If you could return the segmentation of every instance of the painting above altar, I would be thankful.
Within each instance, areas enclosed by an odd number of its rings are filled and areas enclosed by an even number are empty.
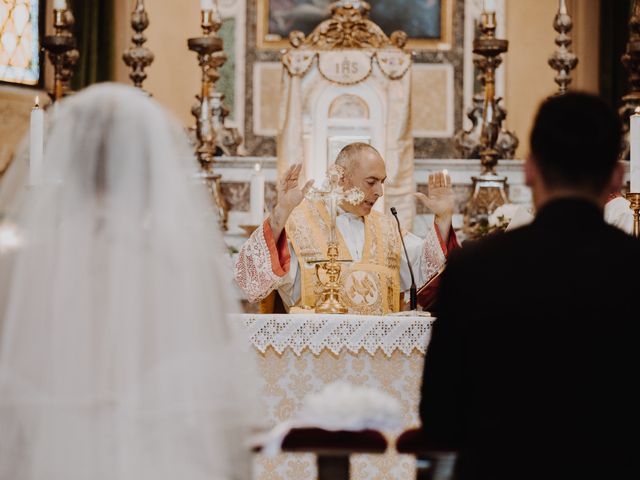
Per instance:
[[[407,45],[408,49],[425,50],[449,50],[452,44],[453,0],[368,0],[371,6],[370,19],[382,28],[386,36],[397,30],[405,31],[409,38]],[[258,12],[257,31],[258,47],[265,49],[280,49],[288,46],[288,35],[293,31],[301,31],[306,35],[310,34],[317,25],[331,16],[330,7],[336,0],[257,0]]]

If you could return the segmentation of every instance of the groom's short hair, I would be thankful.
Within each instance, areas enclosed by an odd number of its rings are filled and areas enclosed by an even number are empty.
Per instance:
[[[550,188],[565,188],[585,190],[590,193],[601,194],[608,183],[618,160],[621,143],[621,122],[616,112],[598,97],[585,93],[570,92],[560,96],[551,97],[541,104],[536,116],[530,139],[530,149],[533,159],[539,168],[546,186]]]

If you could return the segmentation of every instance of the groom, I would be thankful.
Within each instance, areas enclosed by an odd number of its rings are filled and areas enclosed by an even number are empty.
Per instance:
[[[637,442],[631,440],[640,429],[638,410],[640,399],[636,382],[640,361],[638,342],[640,335],[637,274],[640,270],[640,242],[605,222],[602,211],[610,193],[620,189],[624,171],[617,159],[622,132],[617,114],[596,97],[585,94],[569,93],[549,99],[541,106],[534,123],[525,173],[538,212],[533,223],[453,253],[443,278],[438,300],[438,315],[425,361],[420,412],[426,440],[459,448],[458,480],[549,479],[639,479]]]

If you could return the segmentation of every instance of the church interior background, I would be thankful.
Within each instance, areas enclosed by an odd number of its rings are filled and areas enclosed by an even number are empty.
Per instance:
[[[236,252],[249,233],[275,205],[277,174],[289,164],[302,161],[309,177],[319,180],[341,146],[352,141],[366,141],[382,151],[389,174],[383,208],[397,205],[403,224],[422,237],[433,216],[407,194],[414,190],[426,192],[428,173],[446,169],[452,178],[458,208],[452,224],[464,240],[464,216],[473,193],[473,178],[481,172],[479,139],[484,98],[483,57],[474,53],[474,40],[481,35],[482,13],[486,0],[371,0],[369,18],[382,28],[387,44],[376,50],[371,44],[359,45],[350,61],[358,73],[345,75],[340,64],[347,59],[330,46],[321,46],[317,60],[283,54],[288,50],[296,53],[287,35],[299,29],[308,36],[320,22],[330,17],[331,0],[214,0],[221,21],[211,34],[222,41],[211,90],[213,128],[221,133],[209,172],[219,212],[225,217],[225,240],[231,253]],[[191,111],[202,88],[203,71],[186,41],[203,35],[200,0],[181,2],[126,0],[79,1],[0,0],[0,176],[15,158],[28,155],[29,117],[36,94],[46,104],[54,87],[54,67],[45,52],[44,38],[55,33],[54,3],[68,4],[76,21],[71,28],[79,53],[70,72],[69,90],[76,90],[92,83],[108,80],[131,84],[134,70],[122,57],[134,47],[136,17],[140,38],[138,48],[147,50],[140,85],[193,132],[196,121]],[[540,101],[560,90],[554,79],[559,73],[549,65],[551,56],[564,59],[569,88],[598,94],[619,108],[630,91],[629,74],[621,59],[628,41],[634,1],[566,0],[494,0],[496,37],[510,42],[495,70],[495,98],[503,115],[496,147],[499,152],[498,174],[505,177],[509,204],[530,206],[532,196],[524,183],[522,168],[533,114]],[[573,28],[565,30],[553,23],[561,8],[566,8]],[[396,29],[407,33],[406,44],[392,37]],[[408,60],[407,66],[391,67],[394,60]],[[147,22],[140,22],[134,11],[144,12]],[[494,216],[490,228],[505,225]],[[340,75],[330,75],[333,64]]]
[[[76,20],[73,32],[79,52],[68,87],[76,90],[94,82],[111,80],[132,85],[132,70],[122,58],[134,45],[134,23],[147,40],[136,37],[154,58],[138,75],[143,87],[190,129],[197,124],[191,108],[202,109],[195,96],[203,91],[203,69],[198,63],[197,50],[203,37],[201,4],[216,4],[222,21],[213,29],[226,60],[219,53],[211,62],[219,72],[205,73],[214,82],[209,94],[212,127],[221,134],[216,150],[198,150],[217,207],[223,204],[226,216],[225,240],[232,254],[275,204],[277,174],[284,162],[307,161],[318,176],[343,144],[356,140],[369,142],[383,151],[393,175],[404,172],[405,177],[389,187],[389,196],[427,189],[428,173],[447,169],[452,179],[458,208],[452,226],[461,231],[466,206],[472,194],[472,177],[480,173],[476,119],[484,100],[482,61],[473,52],[485,2],[495,7],[496,37],[510,42],[495,72],[495,96],[506,113],[498,139],[499,161],[495,171],[506,177],[509,203],[528,206],[532,200],[522,170],[533,115],[538,104],[560,88],[553,78],[559,73],[548,65],[550,56],[572,59],[555,40],[571,38],[570,50],[579,62],[564,72],[572,78],[569,88],[598,94],[619,108],[631,90],[628,72],[620,60],[629,40],[631,12],[640,8],[633,0],[371,0],[370,19],[382,27],[383,48],[354,53],[344,71],[342,50],[327,48],[311,59],[304,49],[288,58],[284,50],[293,48],[286,36],[298,28],[307,36],[329,15],[330,0],[145,0],[66,0],[0,0],[0,175],[29,151],[27,134],[35,95],[46,105],[54,88],[54,66],[39,47],[45,37],[55,35],[53,5],[69,5]],[[339,379],[380,389],[401,401],[405,429],[416,426],[420,374],[431,323],[420,318],[322,318],[318,315],[294,316],[254,315],[250,310],[242,317],[257,353],[268,420],[273,424],[292,418],[307,394]],[[379,457],[355,456],[351,478],[407,478],[416,469],[412,459],[391,454]],[[308,455],[257,459],[256,477],[264,479],[314,478],[314,458]],[[431,215],[420,206],[410,215],[414,232],[421,236]],[[574,29],[553,28],[560,8],[566,8]],[[378,102],[374,93],[378,87],[387,89],[386,101]],[[404,30],[407,38],[392,35],[393,30]]]
[[[227,243],[234,249],[242,242],[245,232],[240,226],[255,223],[251,215],[250,176],[258,163],[264,177],[264,208],[267,213],[275,200],[277,141],[282,90],[282,51],[289,46],[286,34],[298,28],[307,34],[328,15],[329,0],[219,0],[218,6],[223,22],[217,34],[222,38],[226,57],[214,90],[224,93],[224,103],[229,111],[224,125],[236,129],[242,140],[237,150],[216,159],[214,170],[221,175],[221,188],[228,210]],[[462,144],[460,135],[473,126],[467,114],[482,91],[473,54],[473,38],[478,35],[483,0],[372,0],[370,19],[379,21],[388,36],[395,29],[406,30],[409,38],[405,49],[412,53],[410,126],[413,139],[413,180],[418,191],[425,191],[428,172],[446,168],[452,177],[460,209],[453,226],[461,229],[463,211],[471,193],[471,177],[479,172],[478,154]],[[539,101],[559,90],[547,60],[558,48],[554,42],[559,33],[552,26],[559,7],[558,0],[496,0],[496,37],[509,40],[509,47],[496,71],[496,93],[507,113],[501,130],[514,135],[499,161],[498,171],[507,178],[509,201],[515,204],[528,204],[531,195],[523,183],[521,168],[533,113]],[[0,57],[0,110],[3,116],[0,131],[0,172],[5,170],[28,129],[30,108],[36,94],[45,99],[53,84],[53,67],[43,54],[37,55],[36,38],[53,33],[53,1],[5,0],[0,1],[0,32],[3,53]],[[142,2],[150,20],[143,33],[155,60],[146,68],[144,88],[190,128],[195,122],[190,110],[200,89],[201,73],[195,54],[187,49],[187,39],[201,35],[199,1],[173,2],[150,0]],[[573,24],[571,49],[579,60],[571,74],[571,88],[600,94],[618,106],[627,89],[627,73],[619,60],[627,42],[631,1],[617,2],[565,0]],[[131,20],[136,0],[111,0],[96,2],[83,2],[69,1],[76,18],[75,32],[81,53],[70,84],[76,88],[96,81],[111,80],[130,84],[130,70],[121,57],[132,44]],[[419,234],[428,213],[419,205],[413,228]],[[15,72],[32,57],[40,61],[30,74]],[[345,132],[345,139],[368,139],[364,129]],[[375,109],[367,113],[374,123],[378,121]],[[339,128],[333,127],[335,137],[340,141]],[[37,17],[37,29],[30,23]]]

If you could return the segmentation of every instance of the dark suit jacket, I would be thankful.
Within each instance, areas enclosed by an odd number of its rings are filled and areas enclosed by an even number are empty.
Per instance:
[[[420,414],[428,441],[453,445],[461,450],[458,465],[460,479],[579,479],[583,478],[640,479],[639,423],[640,353],[640,242],[604,222],[602,212],[594,205],[578,199],[562,199],[544,206],[531,225],[481,241],[453,253],[443,276],[435,311],[437,317],[425,361]]]

